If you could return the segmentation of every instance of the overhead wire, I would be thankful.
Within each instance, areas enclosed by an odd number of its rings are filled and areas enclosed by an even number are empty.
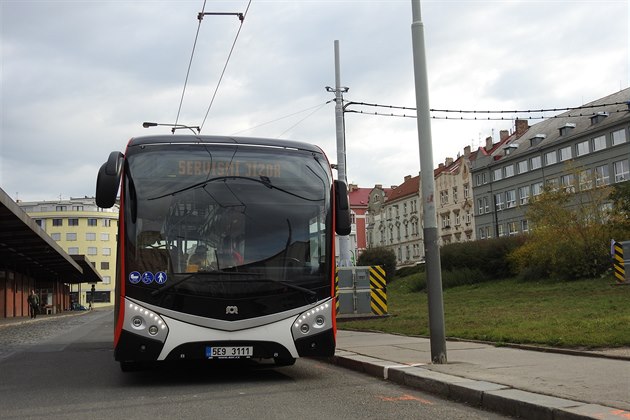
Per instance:
[[[204,126],[217,94],[219,88],[223,78],[231,57],[242,28],[250,6],[252,0],[249,0],[247,7],[240,22],[239,28],[237,32],[226,61],[217,84],[212,96],[211,100],[203,120],[199,127],[200,133]]]
[[[630,106],[628,102],[614,102],[610,103],[593,105],[585,105],[574,107],[522,110],[490,110],[486,111],[472,110],[429,109],[433,113],[437,113],[474,114],[524,114],[545,113],[563,111],[574,111],[620,105]],[[353,110],[346,110],[345,108],[351,105],[367,106],[372,107],[416,111],[416,108],[410,107],[361,102],[348,101],[344,106],[344,112],[371,115],[395,117],[416,118],[416,115],[399,114],[393,113],[369,112]],[[438,116],[432,115],[431,119],[440,119],[458,121],[466,120],[471,121],[504,120],[512,120],[516,118],[512,117],[462,117]],[[591,113],[583,113],[558,116],[531,116],[520,118],[532,120],[539,119],[581,117],[595,115],[596,111]],[[629,109],[620,109],[612,111],[613,113],[626,112]]]
[[[259,128],[263,126],[277,122],[282,120],[302,113],[317,108],[314,112],[310,114],[306,117],[299,121],[301,122],[316,112],[324,106],[335,101],[333,99],[321,104],[315,105],[299,111],[265,122],[252,127],[247,128],[233,133],[230,135],[236,135],[241,133]],[[292,129],[295,125],[291,127]]]
[[[197,19],[199,20],[194,41],[190,58],[187,70],[183,88],[178,109],[176,118],[175,125],[177,125],[179,120],[180,115],[186,90],[188,80],[192,64],[198,38],[200,30],[202,19]],[[206,0],[204,0],[202,10],[202,14],[205,10]]]

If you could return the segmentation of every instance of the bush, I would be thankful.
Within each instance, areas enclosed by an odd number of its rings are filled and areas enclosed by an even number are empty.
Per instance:
[[[469,242],[449,244],[442,247],[440,251],[441,259],[441,266],[443,271],[470,270],[469,272],[479,273],[486,279],[502,279],[514,276],[516,274],[508,257],[509,254],[521,246],[525,241],[525,237],[520,235],[516,236],[505,237]]]
[[[381,247],[377,247],[375,248],[368,248],[362,252],[357,261],[357,266],[374,266],[379,265],[384,268],[388,281],[392,280],[396,273],[396,258],[395,254],[392,250]]]

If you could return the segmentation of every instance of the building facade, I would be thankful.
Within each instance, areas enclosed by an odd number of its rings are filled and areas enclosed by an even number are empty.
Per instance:
[[[587,104],[579,110],[572,110],[528,127],[527,121],[517,120],[515,133],[497,144],[478,150],[472,162],[473,192],[477,238],[482,239],[528,232],[531,226],[527,218],[527,210],[530,199],[540,194],[545,186],[552,188],[563,188],[577,191],[629,180],[630,136],[630,89],[626,89]]]
[[[421,261],[424,255],[422,243],[421,213],[419,207],[420,200],[419,191],[419,176],[414,177],[407,175],[400,186],[393,187],[386,192],[378,185],[371,191],[368,215],[368,229],[369,247],[384,247],[392,250],[396,256],[398,266],[411,265]]]
[[[436,210],[439,234],[439,242],[440,246],[452,243],[470,241],[475,239],[473,199],[473,193],[470,172],[470,147],[466,147],[463,155],[454,160],[450,157],[434,171],[436,200]]]
[[[95,203],[95,198],[72,198],[68,200],[32,202],[18,202],[19,206],[66,252],[70,255],[85,255],[103,280],[94,285],[94,291],[92,295],[92,284],[84,283],[72,285],[70,293],[73,302],[88,306],[92,300],[94,307],[114,305],[116,258],[116,249],[118,229],[118,204],[110,209],[99,208]]]

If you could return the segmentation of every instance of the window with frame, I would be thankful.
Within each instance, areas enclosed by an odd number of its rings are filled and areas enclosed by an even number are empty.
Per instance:
[[[514,176],[514,165],[507,165],[509,166],[504,167],[504,174],[505,178],[508,178]]]
[[[77,218],[69,218],[68,221],[68,226],[79,226],[79,219]]]
[[[626,181],[629,179],[630,168],[629,170],[629,162],[627,159],[619,161],[613,163],[613,168],[615,180],[616,183]]]
[[[483,228],[479,228],[479,237],[480,239],[484,239],[486,238],[485,233],[485,229]]]
[[[596,180],[595,178],[596,184],[596,186],[600,186],[609,185],[610,184],[610,180],[609,169],[608,165],[602,165],[595,168]]]
[[[470,196],[470,191],[469,184],[467,183],[465,183],[463,187],[464,199],[468,199]]]
[[[96,239],[96,233],[91,232],[87,232],[85,237],[86,239],[86,241],[95,241]]]
[[[508,235],[511,236],[518,234],[518,223],[515,221],[508,223]]]
[[[517,163],[517,170],[518,174],[522,174],[527,172],[528,168],[528,162],[527,160],[523,160]]]
[[[551,191],[557,191],[559,183],[559,179],[557,178],[549,178],[551,179],[547,179],[545,182],[546,187]]]
[[[101,241],[109,241],[109,233],[101,233],[101,236],[100,234]]]
[[[545,165],[548,166],[557,163],[557,153],[555,150],[550,152],[545,153]]]
[[[478,199],[478,214],[480,215],[484,214],[484,206],[483,201],[482,199]]]
[[[484,197],[483,200],[484,207],[485,213],[488,213],[490,211],[489,206],[489,202],[488,197]]]
[[[111,255],[111,248],[107,247],[103,248],[102,249],[102,254],[103,256],[107,256]]]
[[[501,237],[505,236],[505,226],[503,224],[499,224],[498,227],[498,236]]]
[[[599,136],[592,139],[593,150],[594,152],[605,149],[606,147],[606,139],[605,135],[601,135],[603,136]]]
[[[531,170],[535,170],[541,168],[542,166],[542,160],[541,156],[535,156],[530,159],[530,166]]]
[[[109,268],[109,262],[105,261],[104,261],[100,263],[100,269],[104,270],[108,270]]]
[[[468,210],[467,209],[465,216],[465,222],[466,224],[470,224],[472,220],[472,215],[470,211]]]
[[[495,202],[495,209],[498,210],[503,210],[504,206],[505,206],[503,194],[501,193],[497,193],[499,194],[495,194],[494,198]]]
[[[77,234],[73,232],[68,232],[70,233],[66,233],[66,241],[76,241],[77,239]]]
[[[590,141],[586,140],[576,144],[576,156],[583,156],[589,153],[590,152],[589,147],[589,142]]]
[[[68,254],[72,255],[76,255],[79,254],[79,248],[77,247],[69,247],[68,250]]]
[[[87,225],[91,227],[93,227],[97,226],[97,219],[95,218],[88,218],[87,221]]]
[[[87,254],[91,256],[97,255],[98,252],[97,247],[88,247],[87,250]]]
[[[60,241],[61,239],[61,233],[51,233],[51,235],[50,235],[52,239],[56,241]]]
[[[529,231],[528,223],[528,219],[527,221],[526,219],[521,221],[521,230],[524,234],[525,233]]]
[[[571,146],[567,146],[560,149],[559,150],[560,162],[568,160],[572,158],[572,151]]]
[[[498,168],[493,171],[493,181],[497,181],[502,179],[502,168]]]
[[[72,207],[72,211],[82,211],[84,210],[84,206],[82,205],[73,205]]]
[[[530,188],[529,186],[522,186],[524,187],[519,187],[518,192],[519,190],[519,202],[522,206],[523,205],[527,204],[529,200]]]
[[[591,169],[588,169],[580,171],[579,176],[579,186],[580,190],[585,191],[593,188],[593,181],[594,179],[593,174],[593,170]]]
[[[111,282],[111,276],[102,276],[103,282],[101,283],[106,284],[110,284]]]
[[[536,197],[536,196],[540,195],[543,191],[543,182],[539,182],[532,184],[532,196]]]
[[[506,198],[506,208],[512,208],[516,207],[516,190],[509,190],[505,192]]]
[[[616,131],[612,132],[612,145],[615,146],[625,143],[627,140],[626,134],[626,130],[625,129],[621,129]]]
[[[59,219],[57,218],[52,220],[52,225],[56,227],[63,226],[63,219]]]
[[[575,192],[575,188],[574,175],[572,174],[565,174],[567,175],[562,175],[560,178],[560,183],[564,191],[571,193]]]
[[[458,202],[458,190],[456,186],[452,187],[452,192],[454,204]]]
[[[111,227],[111,220],[109,219],[102,219],[102,227]]]
[[[63,205],[59,205],[55,207],[56,211],[67,211],[67,206]]]

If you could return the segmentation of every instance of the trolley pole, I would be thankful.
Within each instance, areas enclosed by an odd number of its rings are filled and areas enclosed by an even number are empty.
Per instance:
[[[335,109],[336,135],[337,153],[337,166],[338,180],[342,181],[347,184],[346,165],[345,125],[343,107],[343,93],[350,89],[341,86],[339,50],[339,41],[335,39],[334,43],[335,65],[335,88],[326,87],[327,92],[334,92],[336,104]],[[348,267],[352,266],[351,260],[350,241],[350,236],[337,236],[339,245],[339,256],[338,267]]]
[[[421,21],[421,13],[420,0],[412,0],[412,40],[418,129],[420,162],[424,232],[424,240],[427,280],[430,342],[432,363],[445,364],[447,360],[442,289],[441,266],[438,239],[438,233],[435,203],[435,185],[433,173],[433,159],[428,90],[428,80],[423,25]]]

